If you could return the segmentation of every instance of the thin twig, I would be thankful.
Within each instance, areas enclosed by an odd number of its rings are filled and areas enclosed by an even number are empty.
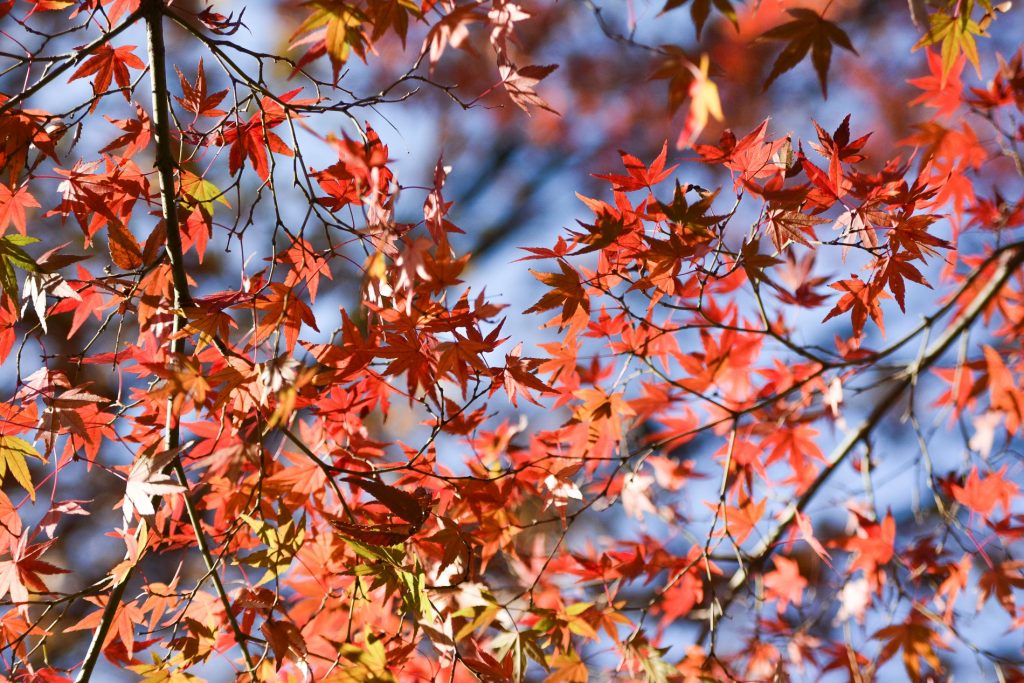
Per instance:
[[[60,56],[56,58],[66,60],[54,67],[32,85],[0,104],[0,115],[11,110],[41,90],[58,77],[81,62],[96,50],[133,25],[144,14],[144,5],[126,17],[124,22],[99,37],[85,46]]]

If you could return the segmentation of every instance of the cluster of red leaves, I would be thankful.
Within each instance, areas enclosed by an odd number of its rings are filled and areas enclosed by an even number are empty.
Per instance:
[[[502,306],[463,284],[470,257],[455,251],[444,164],[438,161],[419,213],[403,225],[395,217],[399,188],[388,146],[368,124],[358,139],[316,134],[336,159],[319,169],[302,169],[297,127],[308,126],[324,100],[253,87],[249,113],[209,83],[201,60],[194,81],[180,71],[172,137],[175,211],[160,204],[155,176],[140,166],[156,146],[155,117],[138,104],[109,122],[120,131],[89,161],[58,154],[62,116],[0,101],[0,163],[0,361],[15,360],[19,339],[82,342],[69,357],[50,358],[0,404],[0,478],[19,499],[0,493],[0,649],[17,680],[62,681],[71,672],[35,653],[92,633],[105,657],[150,681],[191,680],[202,665],[223,656],[248,680],[523,680],[534,669],[553,681],[586,681],[597,647],[624,677],[654,680],[767,679],[803,665],[865,681],[898,652],[913,680],[944,669],[940,655],[992,598],[1014,629],[1022,624],[1018,465],[993,466],[992,445],[1016,437],[1024,417],[1024,289],[1021,203],[975,195],[975,173],[998,153],[967,123],[942,122],[963,107],[989,118],[1024,107],[1021,56],[1001,61],[990,85],[963,93],[956,51],[971,59],[971,11],[948,28],[937,11],[936,41],[954,33],[956,45],[929,59],[933,74],[917,81],[937,114],[905,142],[919,148],[918,161],[868,158],[868,135],[852,135],[850,117],[806,143],[770,135],[767,120],[742,138],[726,130],[717,145],[695,144],[695,163],[730,180],[735,200],[680,180],[665,145],[651,164],[623,152],[623,172],[600,174],[611,200],[579,196],[591,215],[547,246],[526,249],[543,292],[531,308],[552,336],[537,358],[508,343]],[[314,1],[293,37],[298,75],[326,54],[336,83],[351,52],[365,59],[387,35],[405,43],[411,21],[426,24],[422,54],[433,67],[448,47],[469,49],[469,29],[486,27],[501,84],[516,105],[548,108],[534,88],[554,67],[514,65],[515,24],[530,15],[512,2]],[[926,474],[933,514],[919,523],[876,508],[870,482],[880,460],[871,433],[929,369],[950,387],[936,402],[973,421],[967,465]],[[218,231],[242,238],[214,216],[234,209],[214,180],[276,191],[284,156],[328,237],[274,225],[274,255],[231,287],[175,270],[183,258],[202,260]],[[853,51],[847,33],[813,9],[790,9],[791,19],[762,36],[787,43],[768,76],[768,84],[809,54],[824,91],[833,44]],[[681,147],[722,112],[708,64],[665,49],[655,75],[670,81],[670,107],[692,98]],[[91,79],[90,111],[134,92],[133,73],[147,67],[132,47],[103,42],[66,79]],[[68,588],[67,530],[84,516],[123,546],[123,558],[95,571],[104,581]],[[847,527],[828,528],[812,504],[834,471],[863,474],[865,494],[846,497]],[[330,338],[316,298],[347,262],[359,265],[360,287]],[[883,399],[863,416],[843,402],[844,387],[865,393],[910,341],[934,330],[938,341],[881,378]],[[905,321],[912,297],[933,286],[945,297],[916,330],[876,350],[887,319]],[[90,11],[110,25],[137,12],[137,1],[36,2],[31,11]],[[82,255],[63,245],[38,254],[31,218],[80,227]],[[731,633],[740,646],[717,650],[721,616],[749,597],[753,616]],[[881,613],[887,600],[899,608],[855,650],[838,630]],[[207,9],[189,18],[217,36],[232,36],[242,22]],[[819,272],[823,253],[852,254],[862,272],[838,278]],[[76,500],[68,481],[83,477],[107,482],[111,500]],[[988,333],[953,361],[943,352],[977,323]],[[690,649],[669,651],[679,623],[707,630]],[[823,348],[800,327],[825,322],[836,341]],[[582,525],[607,520],[622,507],[605,529],[621,536],[579,538]],[[515,422],[502,411],[528,403],[551,410]],[[694,0],[691,10],[698,33],[711,12],[708,1]],[[960,240],[960,227],[981,233],[980,247]],[[109,386],[90,371],[113,367],[117,381]],[[839,611],[815,596],[837,592]],[[36,189],[53,178],[57,199]],[[114,526],[99,513],[119,506]],[[730,2],[713,5],[735,22]],[[167,448],[169,432],[187,437]]]

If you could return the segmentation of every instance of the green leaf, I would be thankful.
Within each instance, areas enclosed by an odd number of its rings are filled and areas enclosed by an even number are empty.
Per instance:
[[[363,542],[342,534],[338,535],[356,554],[365,559],[373,561],[383,562],[397,568],[401,568],[404,554],[403,546],[399,545],[393,546],[378,546]]]
[[[3,236],[0,240],[0,287],[10,297],[16,300],[18,296],[18,287],[14,268],[30,272],[35,272],[39,270],[38,266],[33,258],[20,247],[40,241],[36,238],[14,234]]]
[[[400,591],[402,596],[405,613],[412,617],[415,624],[419,619],[429,617],[431,613],[431,604],[426,591],[426,578],[424,573],[417,562],[415,571],[398,570],[398,578],[401,585]]]
[[[980,61],[974,36],[986,36],[985,30],[979,23],[970,18],[970,6],[965,10],[955,17],[940,11],[931,16],[929,30],[915,45],[913,50],[941,43],[940,50],[943,82],[953,68],[961,54],[965,55],[974,67],[981,79]]]
[[[231,208],[223,192],[212,182],[188,172],[184,172],[181,181],[182,190],[196,204],[201,206],[211,218],[214,214],[214,202],[220,203],[226,207]]]
[[[267,572],[257,585],[261,585],[287,571],[295,555],[302,546],[305,535],[305,518],[296,523],[283,512],[275,528],[263,520],[258,520],[248,515],[243,514],[239,517],[248,524],[262,543],[267,546],[265,550],[259,550],[239,559],[246,564],[267,569]]]

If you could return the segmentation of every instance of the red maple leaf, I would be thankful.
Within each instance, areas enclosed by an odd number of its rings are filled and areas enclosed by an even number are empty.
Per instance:
[[[629,192],[645,188],[650,189],[670,175],[679,166],[675,164],[666,169],[665,165],[667,156],[667,142],[665,142],[660,153],[651,164],[649,168],[638,158],[623,151],[619,152],[628,175],[602,174],[592,174],[597,178],[611,182],[615,191]]]
[[[998,472],[991,473],[984,477],[979,477],[977,466],[972,468],[963,486],[953,485],[951,489],[956,500],[973,511],[985,517],[989,517],[997,505],[1001,505],[1005,514],[1009,513],[1012,502],[1019,492],[1019,487],[1014,483],[1005,479],[1008,466],[1004,465]]]
[[[860,337],[863,333],[863,329],[868,317],[872,319],[884,334],[884,323],[883,314],[879,301],[890,297],[887,293],[872,285],[867,284],[855,275],[850,279],[842,280],[829,286],[835,289],[845,293],[831,311],[824,317],[823,322],[851,310],[851,317],[854,337]]]
[[[764,583],[768,599],[776,600],[779,614],[783,613],[788,605],[800,606],[802,602],[803,592],[809,582],[800,573],[798,561],[777,555],[772,558],[776,569],[764,575]]]
[[[224,116],[225,112],[217,108],[227,95],[228,89],[222,90],[212,94],[208,93],[204,65],[201,57],[197,69],[197,73],[194,85],[190,84],[180,69],[176,67],[184,97],[174,97],[185,109],[193,113],[197,118],[201,116],[208,117]]]
[[[890,512],[880,523],[868,522],[858,516],[860,525],[855,535],[847,538],[843,543],[844,548],[854,553],[850,568],[851,573],[859,569],[863,570],[870,583],[874,586],[878,586],[882,580],[881,568],[893,559],[896,534],[896,523]]]
[[[71,77],[69,82],[89,76],[94,76],[93,87],[94,94],[98,96],[104,93],[108,90],[112,80],[122,89],[126,100],[131,100],[128,90],[131,84],[131,76],[128,68],[139,69],[144,69],[145,65],[139,57],[133,54],[136,46],[128,45],[115,48],[108,44],[104,44],[96,49],[93,53]],[[101,100],[97,96],[93,101],[89,111],[93,112]]]
[[[69,572],[39,559],[42,554],[54,541],[28,546],[28,532],[25,531],[16,545],[11,548],[11,560],[0,561],[0,599],[10,593],[12,602],[19,603],[19,609],[27,611],[27,602],[30,596],[29,591],[49,592],[47,587],[40,576],[67,573]]]
[[[41,207],[25,185],[12,190],[5,184],[0,184],[0,235],[3,235],[12,223],[19,233],[24,236],[26,232],[27,209]]]

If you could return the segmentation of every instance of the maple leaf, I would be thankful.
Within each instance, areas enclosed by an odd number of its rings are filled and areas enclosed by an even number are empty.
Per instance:
[[[429,493],[424,490],[418,491],[414,494],[402,490],[370,479],[351,477],[346,477],[345,481],[371,494],[394,514],[410,523],[416,531],[426,522],[429,511],[430,499]]]
[[[36,237],[13,235],[6,235],[0,238],[0,287],[5,294],[12,299],[17,299],[18,289],[15,271],[15,267],[28,272],[36,272],[38,268],[37,262],[20,247],[40,241]]]
[[[205,71],[202,58],[200,58],[197,69],[197,73],[194,85],[190,84],[182,72],[175,66],[183,93],[183,97],[174,96],[183,108],[193,113],[197,118],[201,116],[208,117],[226,116],[226,112],[216,109],[228,94],[227,89],[210,94],[207,88]]]
[[[800,574],[798,561],[777,555],[772,558],[776,568],[775,570],[764,575],[764,583],[769,599],[776,599],[779,614],[783,613],[788,605],[801,606],[803,592],[809,582]]]
[[[112,25],[117,24],[121,17],[136,10],[140,7],[142,0],[104,0],[105,5],[107,1],[111,1],[109,7],[105,9],[106,18]]]
[[[273,653],[278,671],[288,658],[298,661],[303,661],[307,654],[307,646],[301,632],[297,626],[289,621],[283,621],[268,618],[259,628],[265,637]]]
[[[948,649],[941,637],[929,626],[927,620],[915,608],[907,621],[880,629],[873,634],[872,639],[887,641],[879,654],[878,663],[886,662],[898,651],[902,650],[903,663],[911,681],[922,682],[921,661],[926,662],[937,673],[942,673],[942,666],[934,647]]]
[[[694,78],[693,62],[685,51],[675,45],[664,45],[659,48],[664,57],[657,62],[649,80],[667,80],[669,113],[674,114],[689,95],[690,85]]]
[[[1016,618],[1018,612],[1015,600],[1014,594],[1024,588],[1024,577],[1021,570],[1024,565],[1019,559],[1010,561],[998,562],[989,569],[983,572],[978,582],[979,595],[977,601],[977,609],[980,610],[990,597],[995,597],[1000,606],[1012,617]]]
[[[1024,393],[997,350],[986,344],[983,348],[988,376],[988,383],[991,409],[1005,413],[1007,421],[1007,428],[1011,433],[1015,433],[1018,427],[1024,420]]]
[[[245,8],[243,7],[239,14],[238,19],[234,18],[234,13],[232,12],[227,15],[212,11],[212,6],[207,6],[203,11],[196,14],[197,18],[212,31],[220,35],[232,35],[237,32],[240,28],[245,26],[243,19]]]
[[[691,612],[704,598],[704,585],[700,577],[691,572],[686,572],[663,594],[658,604],[663,613],[661,624],[666,625]]]
[[[127,478],[123,506],[123,514],[126,525],[131,522],[136,511],[141,517],[155,514],[153,498],[183,492],[187,489],[183,486],[172,482],[172,476],[165,471],[181,449],[170,449],[153,454],[142,452],[135,459],[131,467]]]
[[[821,543],[815,537],[813,531],[813,526],[809,518],[800,512],[796,510],[794,517],[800,537],[810,546],[815,553],[827,566],[832,567],[831,556]]]
[[[398,36],[404,49],[408,31],[410,16],[422,19],[422,10],[420,4],[415,0],[368,0],[367,14],[373,26],[371,40],[375,41],[381,38],[390,30]]]
[[[274,99],[268,96],[262,98],[259,111],[243,124],[234,122],[226,128],[219,143],[231,145],[229,156],[229,171],[233,176],[240,171],[247,158],[263,182],[269,181],[270,171],[267,151],[293,157],[295,152],[271,129],[286,121],[287,116],[279,102],[290,103],[301,90],[299,87]],[[304,101],[296,101],[292,104],[299,104]]]
[[[27,603],[30,597],[29,591],[50,592],[40,576],[44,575],[64,574],[69,572],[37,558],[52,545],[53,541],[28,546],[29,531],[24,531],[18,542],[11,550],[11,560],[0,561],[0,598],[10,594],[12,602],[19,603],[18,610],[26,615],[29,606]]]
[[[94,94],[98,96],[106,92],[110,85],[112,80],[122,89],[126,100],[130,101],[130,96],[128,90],[131,84],[131,77],[128,68],[139,69],[147,68],[144,62],[137,56],[132,53],[137,47],[131,44],[115,48],[108,44],[104,44],[98,48],[94,52],[70,78],[69,82],[89,76],[94,76],[92,85]],[[89,112],[94,111],[99,104],[100,98],[96,97],[90,107]]]
[[[863,329],[869,315],[884,335],[884,321],[883,314],[879,301],[890,297],[887,293],[879,289],[874,285],[869,285],[855,275],[851,278],[834,283],[830,287],[844,293],[837,304],[824,318],[823,322],[851,310],[851,319],[854,338],[863,335]]]
[[[14,332],[14,327],[18,320],[17,309],[14,304],[14,300],[9,297],[4,293],[0,292],[0,365],[10,355],[10,351],[14,346],[14,342],[17,336]]]
[[[614,191],[630,192],[646,188],[651,189],[670,175],[679,165],[675,164],[666,169],[665,165],[667,156],[667,141],[663,146],[659,154],[651,163],[649,168],[638,158],[623,151],[619,152],[628,175],[604,174],[591,174],[597,178],[612,182]]]
[[[521,357],[522,341],[510,353],[506,354],[506,364],[502,371],[503,386],[513,406],[517,406],[517,396],[522,396],[528,401],[539,406],[543,405],[531,394],[531,390],[544,394],[555,393],[553,389],[538,378],[535,373],[542,361],[541,359],[527,358]]]
[[[870,133],[851,141],[850,137],[850,115],[848,114],[832,134],[828,134],[816,121],[812,121],[815,127],[820,144],[809,143],[811,147],[829,161],[829,170],[828,177],[833,191],[838,199],[845,194],[847,185],[844,181],[842,167],[842,162],[853,163],[863,161],[865,157],[860,153],[870,137]]]
[[[107,631],[102,645],[108,656],[119,640],[121,645],[122,657],[126,654],[129,660],[136,648],[135,632],[136,626],[144,622],[143,614],[136,600],[119,604],[115,607],[113,626]],[[89,630],[96,630],[104,616],[108,596],[86,597],[87,601],[101,608],[90,613],[71,626],[67,627],[66,631]]]
[[[57,160],[56,144],[67,131],[66,127],[55,121],[53,116],[43,110],[21,110],[15,109],[0,116],[0,138],[3,142],[0,146],[0,166],[8,173],[10,187],[15,187],[21,183],[21,173],[24,169],[30,151],[34,147],[50,158]],[[7,101],[7,97],[0,93],[0,103]]]
[[[532,660],[542,666],[545,670],[550,671],[547,660],[547,656],[538,640],[542,634],[532,629],[515,631],[504,631],[490,642],[490,647],[494,648],[499,659],[510,658],[513,664],[511,681],[525,681],[529,660]]]
[[[990,110],[998,107],[1015,104],[1019,107],[1024,106],[1024,94],[1019,86],[1013,85],[1020,83],[1024,75],[1024,49],[1019,49],[1009,62],[1001,54],[997,54],[998,69],[993,79],[987,84],[987,88],[972,87],[971,91],[974,97],[970,98],[970,104],[983,110]]]
[[[366,48],[370,46],[370,39],[363,27],[368,18],[362,11],[345,0],[314,0],[303,4],[314,10],[296,30],[291,37],[292,44],[289,49],[294,49],[302,45],[311,44],[309,50],[298,62],[296,68],[300,68],[323,54],[327,54],[331,62],[336,83],[342,68],[353,51],[361,58],[365,59]],[[301,39],[295,40],[303,34],[307,34]]]
[[[760,178],[775,178],[785,173],[789,165],[779,156],[791,145],[787,137],[772,141],[765,141],[768,122],[767,118],[755,129],[738,141],[732,131],[727,129],[721,135],[718,147],[707,145],[694,145],[695,150],[708,164],[721,164],[735,173],[734,188],[738,189],[742,186]]]
[[[775,247],[777,252],[781,252],[791,241],[806,246],[812,246],[807,237],[816,240],[816,236],[813,229],[813,225],[830,222],[826,219],[808,215],[796,210],[776,210],[767,211],[765,219],[765,230]]]
[[[372,633],[369,626],[365,626],[361,643],[343,643],[338,651],[347,661],[345,665],[345,676],[354,682],[365,683],[394,683],[398,680],[390,671],[388,667],[388,656],[385,647],[385,640]]]
[[[882,575],[881,568],[893,559],[896,534],[896,525],[892,514],[888,513],[881,523],[871,522],[864,524],[862,519],[856,534],[847,538],[843,544],[844,548],[853,552],[854,557],[850,567],[851,573],[858,569],[862,569],[870,583],[874,586],[880,585]]]
[[[552,672],[544,681],[552,683],[587,683],[590,679],[590,672],[586,663],[581,660],[579,655],[574,650],[569,652],[556,654],[547,659]]]
[[[945,86],[946,80],[954,70],[962,56],[973,64],[980,80],[982,74],[975,36],[985,36],[985,30],[980,23],[971,18],[971,10],[959,11],[951,14],[941,9],[930,16],[928,30],[913,47],[914,50],[941,43],[940,51],[941,61],[940,87]]]
[[[558,112],[551,108],[549,104],[536,93],[535,86],[559,67],[557,64],[545,65],[531,65],[519,68],[508,62],[499,65],[499,73],[502,79],[501,83],[514,103],[529,114],[529,107],[534,106],[558,115]]]
[[[26,458],[32,458],[42,461],[44,460],[35,448],[28,442],[16,436],[10,435],[0,435],[0,480],[6,477],[8,472],[23,489],[28,493],[31,500],[35,501],[35,490]]]
[[[631,407],[620,392],[614,392],[610,394],[599,388],[592,389],[581,389],[574,392],[575,396],[582,401],[574,413],[574,418],[581,422],[600,426],[607,431],[616,440],[621,439],[623,434],[622,427],[625,420],[636,415],[636,411]]]
[[[788,43],[775,61],[763,88],[767,89],[775,79],[801,62],[810,50],[814,68],[817,74],[823,95],[827,98],[827,74],[834,44],[853,53],[857,54],[846,32],[833,23],[824,19],[817,11],[805,8],[794,8],[785,10],[794,19],[773,28],[761,35],[759,39],[783,41]]]
[[[682,130],[676,142],[676,149],[683,149],[690,146],[702,132],[710,118],[720,121],[724,121],[717,85],[708,77],[709,59],[708,54],[702,54],[699,67],[689,66],[694,76],[689,85],[688,92],[691,102]]]
[[[143,265],[142,247],[125,224],[117,220],[108,223],[108,245],[112,261],[119,267],[125,270],[133,270]]]
[[[771,452],[765,464],[769,465],[785,456],[794,475],[786,483],[794,482],[798,493],[802,493],[816,478],[817,470],[810,461],[815,460],[822,463],[826,462],[824,455],[814,439],[819,435],[818,431],[806,425],[796,425],[788,428],[782,428],[765,438],[761,443],[762,448],[772,448]]]
[[[531,270],[532,274],[545,285],[553,290],[545,294],[531,307],[524,312],[541,312],[562,307],[560,330],[572,322],[589,317],[589,299],[581,283],[580,275],[564,260],[560,259],[558,263],[561,273],[544,273]]]
[[[212,182],[186,170],[181,172],[181,188],[186,197],[186,203],[200,205],[211,217],[214,212],[214,204],[219,203],[231,209],[231,205],[224,193]]]
[[[12,224],[23,237],[28,233],[26,224],[27,216],[26,210],[30,208],[39,208],[40,205],[24,185],[13,190],[5,184],[0,184],[0,235],[1,237]]]
[[[882,266],[878,276],[879,280],[884,280],[888,285],[902,311],[905,312],[905,285],[904,280],[910,280],[930,288],[931,286],[917,268],[910,262],[913,256],[904,252],[886,258],[881,261]]]
[[[757,527],[764,514],[767,503],[767,498],[755,503],[752,499],[747,499],[735,507],[726,505],[723,515],[725,525],[720,533],[727,534],[737,546],[743,543]]]
[[[829,280],[829,276],[812,276],[817,252],[810,251],[798,258],[793,250],[787,250],[787,258],[782,267],[775,271],[776,277],[781,286],[775,286],[780,300],[788,304],[808,308],[814,308],[824,303],[828,296],[818,292],[817,288]]]
[[[729,0],[693,0],[690,8],[691,18],[694,24],[698,41],[700,40],[701,34],[710,12],[712,5],[730,21],[736,30],[739,30],[737,13]],[[681,7],[692,0],[667,0],[660,13],[662,14]]]
[[[136,118],[119,120],[104,116],[111,123],[125,132],[101,150],[102,153],[108,153],[121,148],[125,148],[121,155],[122,159],[127,159],[147,147],[151,139],[151,129],[149,116],[141,106],[136,103]]]
[[[741,248],[741,257],[740,262],[749,280],[754,283],[763,281],[775,286],[771,279],[765,272],[765,269],[782,263],[780,259],[760,253],[760,239],[756,237],[753,239],[745,242]]]
[[[247,524],[259,540],[266,548],[238,557],[239,562],[266,569],[266,574],[256,583],[257,587],[285,573],[305,541],[305,516],[296,521],[292,519],[283,505],[279,510],[276,528],[263,519],[258,519],[243,513],[238,517]]]
[[[93,279],[86,269],[77,265],[79,279],[69,281],[70,286],[75,289],[79,298],[68,297],[59,302],[50,311],[51,315],[72,311],[73,313],[72,322],[68,332],[68,339],[74,336],[91,315],[98,320],[102,318],[102,311],[109,306],[108,298],[103,291],[87,283]]]
[[[929,48],[926,52],[930,75],[908,80],[908,83],[922,90],[922,94],[910,102],[911,105],[922,104],[937,109],[937,116],[951,117],[959,108],[962,102],[962,87],[961,74],[966,61],[966,56],[960,55],[953,64],[948,72],[944,71],[943,60],[942,56]]]
[[[1000,471],[991,473],[984,477],[979,477],[977,466],[972,468],[963,486],[953,485],[951,489],[956,500],[978,514],[986,518],[990,516],[997,505],[1001,505],[1005,514],[1009,514],[1012,501],[1019,493],[1019,488],[1015,483],[1006,480],[1005,475],[1009,466],[1004,465]]]
[[[571,466],[548,476],[544,479],[543,484],[549,493],[545,498],[545,508],[552,506],[555,507],[564,522],[566,510],[571,500],[583,501],[583,496],[578,486],[571,478],[578,470],[579,466]]]
[[[464,49],[472,55],[476,54],[468,40],[469,36],[468,26],[473,23],[485,20],[486,16],[479,10],[479,5],[470,3],[455,6],[430,28],[424,41],[423,50],[427,51],[431,71],[438,62],[448,46]]]
[[[22,315],[30,304],[31,304],[42,329],[47,332],[46,300],[48,295],[54,297],[81,301],[80,295],[57,273],[31,272],[26,274],[23,287],[22,296],[24,302]]]

